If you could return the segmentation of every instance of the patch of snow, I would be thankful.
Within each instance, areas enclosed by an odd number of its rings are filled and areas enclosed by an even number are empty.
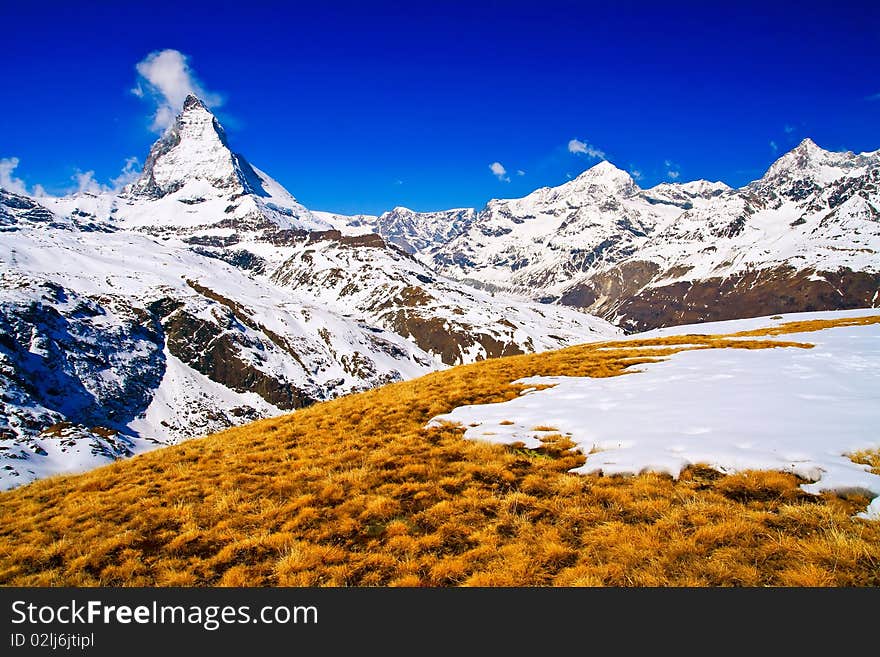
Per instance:
[[[702,462],[726,474],[749,469],[786,471],[812,481],[802,487],[808,492],[863,492],[875,498],[861,517],[880,518],[880,476],[870,473],[868,466],[854,463],[845,455],[858,450],[880,448],[876,427],[880,424],[880,325],[872,324],[781,336],[781,339],[815,344],[813,349],[789,348],[753,350],[715,349],[679,352],[663,362],[642,365],[630,375],[607,378],[534,376],[515,382],[526,386],[553,385],[502,403],[460,407],[432,419],[428,427],[445,420],[466,426],[465,437],[507,444],[521,442],[534,449],[542,444],[534,427],[547,424],[568,435],[588,458],[578,473],[633,474],[653,470],[677,477],[686,466]],[[754,329],[773,321],[766,318],[715,323],[712,333]],[[799,314],[785,319],[818,319],[879,314],[874,310]],[[705,332],[706,325],[675,328],[678,334]]]

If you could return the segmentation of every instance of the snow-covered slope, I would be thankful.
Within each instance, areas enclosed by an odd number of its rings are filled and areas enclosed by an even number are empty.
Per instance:
[[[636,374],[607,378],[565,377],[534,377],[518,380],[519,384],[552,387],[527,393],[506,403],[461,407],[431,420],[456,422],[467,428],[464,437],[507,444],[521,442],[530,448],[540,447],[542,434],[565,433],[587,457],[578,473],[637,474],[646,470],[665,472],[677,477],[687,465],[702,463],[723,472],[760,469],[789,471],[813,482],[802,486],[807,492],[863,492],[875,498],[864,515],[880,519],[880,477],[846,456],[860,450],[880,448],[876,427],[880,421],[880,323],[782,335],[778,339],[813,344],[814,348],[730,349],[699,349],[676,353],[664,361],[640,365]],[[727,334],[796,321],[880,315],[878,309],[799,314],[689,326],[640,334],[637,339],[674,334]],[[553,431],[535,431],[540,426],[553,426]]]
[[[493,289],[509,290],[545,302],[556,302],[589,310],[632,330],[680,323],[777,312],[869,306],[876,303],[880,280],[880,151],[859,154],[827,152],[808,139],[776,162],[761,179],[737,191],[717,182],[666,183],[642,191],[627,173],[604,161],[557,188],[542,188],[521,199],[490,201],[457,237],[421,249],[418,255],[447,275]]]
[[[459,364],[490,357],[545,350],[569,344],[601,338],[616,330],[602,320],[569,308],[551,307],[506,295],[483,292],[442,277],[405,253],[387,245],[376,235],[348,238],[320,233],[311,233],[291,242],[287,248],[287,258],[272,272],[271,281],[306,295],[320,303],[354,313],[368,322],[404,336],[445,364]]]
[[[56,472],[75,470],[347,393],[412,377],[451,364],[605,338],[619,331],[608,323],[570,308],[540,306],[507,296],[484,293],[442,277],[371,231],[370,217],[350,218],[308,211],[275,181],[230,150],[222,127],[198,99],[189,96],[176,123],[152,148],[140,178],[121,192],[32,199],[0,190],[0,486],[8,487]]]

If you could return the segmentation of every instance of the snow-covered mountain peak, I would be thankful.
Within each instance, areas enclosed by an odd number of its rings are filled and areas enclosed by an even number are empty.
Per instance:
[[[574,180],[597,182],[614,183],[627,182],[632,183],[633,180],[629,173],[617,167],[607,160],[603,160],[585,171]]]
[[[650,200],[656,200],[677,204],[684,208],[689,207],[696,200],[708,200],[732,191],[731,187],[722,182],[701,179],[684,183],[661,183],[643,192],[644,196]]]
[[[186,97],[183,104],[183,111],[185,112],[190,109],[200,108],[207,111],[207,107],[195,94],[189,93]]]
[[[388,242],[411,254],[433,244],[444,243],[461,234],[473,220],[476,211],[469,208],[459,208],[435,212],[418,212],[402,206],[397,207],[377,217],[374,223],[375,230]]]
[[[215,116],[200,99],[191,94],[186,99],[181,112],[175,124],[180,140],[206,141],[211,146],[229,149],[228,143],[225,131]]]
[[[722,181],[711,181],[703,179],[699,179],[694,181],[683,183],[675,183],[681,190],[694,196],[713,196],[733,189]]]
[[[196,181],[206,181],[213,187],[225,192],[234,188],[248,187],[245,173],[253,173],[248,164],[247,171],[240,166],[243,159],[233,154],[229,148],[225,132],[217,119],[197,97],[189,95],[184,104],[183,110],[171,127],[152,147],[140,177],[125,190],[126,194],[133,197],[161,198],[177,191],[189,183]]]
[[[824,183],[839,177],[841,173],[840,169],[849,169],[856,165],[857,158],[850,152],[833,152],[824,150],[809,138],[805,138],[800,144],[773,163],[761,180],[766,181],[783,176],[805,178]]]
[[[326,230],[332,228],[330,224],[316,217],[304,207],[281,185],[252,165],[242,155],[232,152],[224,128],[214,115],[198,97],[189,94],[175,122],[152,147],[140,177],[122,191],[115,219],[130,228],[140,228],[155,225],[156,217],[162,217],[163,225],[192,228],[220,223],[254,227],[268,222],[282,229]]]
[[[630,174],[607,161],[603,160],[562,186],[555,188],[566,194],[573,192],[590,191],[602,191],[617,195],[629,195],[637,193],[639,189]]]
[[[777,173],[794,169],[806,169],[819,160],[825,155],[831,154],[822,149],[810,138],[805,138],[799,145],[778,159],[771,167],[768,173]]]

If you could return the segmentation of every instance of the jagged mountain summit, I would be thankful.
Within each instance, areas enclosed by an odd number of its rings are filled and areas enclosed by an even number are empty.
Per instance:
[[[312,213],[275,181],[232,151],[220,123],[198,99],[191,95],[174,125],[155,144],[138,179],[119,193],[79,194],[62,198],[30,198],[3,191],[0,197],[0,428],[0,487],[7,488],[58,472],[79,470],[166,444],[456,364],[494,356],[543,350],[616,335],[616,327],[574,309],[547,306],[502,294],[484,292],[446,278],[371,231],[329,213]]]
[[[193,226],[194,222],[215,219],[214,223],[263,225],[267,222],[284,229],[326,230],[332,228],[330,224],[317,218],[303,206],[285,189],[265,173],[253,167],[242,155],[232,152],[224,130],[217,119],[197,97],[188,95],[176,123],[152,147],[141,175],[136,181],[124,189],[121,196],[129,202],[117,206],[117,219],[133,227],[148,225],[156,219],[155,215],[146,217],[141,211],[143,200],[161,201],[147,206],[166,225]],[[200,206],[197,211],[191,211],[195,205]]]
[[[151,149],[141,176],[127,188],[127,193],[133,197],[160,198],[175,192],[188,185],[197,185],[204,182],[216,190],[237,193],[257,193],[263,195],[262,182],[244,158],[230,151],[225,132],[217,119],[197,97],[188,94],[183,105],[183,110],[177,121]]]
[[[445,275],[486,288],[513,292],[547,303],[573,306],[601,316],[631,331],[685,323],[788,312],[877,306],[880,287],[880,151],[859,154],[827,152],[808,139],[774,163],[762,178],[738,190],[719,182],[666,183],[642,190],[628,174],[605,160],[563,185],[539,189],[523,198],[491,200],[456,236],[420,248],[416,255]]]

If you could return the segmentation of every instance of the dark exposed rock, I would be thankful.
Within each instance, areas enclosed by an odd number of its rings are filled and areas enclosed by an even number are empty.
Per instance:
[[[644,261],[633,261],[623,263],[590,278],[587,282],[576,285],[565,292],[559,299],[560,304],[586,309],[592,313],[607,317],[622,300],[637,294],[639,290],[650,282],[659,272],[659,267],[656,263]]]
[[[413,339],[420,348],[439,355],[443,363],[449,365],[462,364],[462,354],[478,344],[482,346],[488,358],[522,354],[523,350],[512,340],[503,341],[493,336],[475,330],[474,327],[456,323],[437,317],[424,317],[415,312],[404,309],[399,309],[386,314],[384,318],[396,333]]]
[[[744,231],[746,224],[746,216],[740,216],[725,226],[713,229],[711,233],[714,237],[731,238],[738,236]]]
[[[267,263],[265,259],[245,249],[235,250],[222,249],[214,250],[201,247],[193,247],[192,251],[200,255],[221,260],[238,268],[257,274],[264,274],[267,268]]]
[[[233,246],[239,242],[241,238],[236,232],[228,236],[204,235],[199,235],[187,237],[184,241],[190,244],[200,246],[207,246],[219,248]]]
[[[796,271],[790,267],[781,267],[775,270],[750,271],[740,275],[702,280],[694,282],[683,281],[660,287],[649,287],[622,301],[615,310],[621,326],[630,331],[639,331],[668,326],[768,315],[780,313],[850,309],[872,307],[880,289],[880,274],[852,271],[845,268],[835,272]]]
[[[254,347],[253,343],[241,332],[225,330],[216,324],[196,316],[184,310],[178,310],[164,320],[163,325],[166,333],[168,349],[172,354],[191,367],[209,378],[238,392],[255,392],[267,401],[283,409],[300,408],[314,403],[316,399],[290,383],[268,375],[240,358],[242,347]]]

